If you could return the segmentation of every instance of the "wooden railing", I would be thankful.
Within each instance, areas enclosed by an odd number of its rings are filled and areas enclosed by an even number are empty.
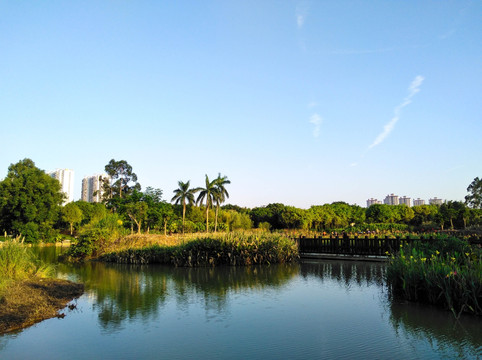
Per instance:
[[[351,238],[346,235],[340,236],[331,236],[328,238],[319,237],[313,238],[308,238],[301,236],[295,239],[297,243],[300,254],[306,253],[329,254],[360,256],[386,256],[398,252],[402,243],[409,243],[417,241],[434,241],[434,237],[422,238],[404,238],[398,237],[394,238],[384,237],[356,237]],[[480,244],[480,240],[474,239],[473,241],[469,240],[470,243]]]

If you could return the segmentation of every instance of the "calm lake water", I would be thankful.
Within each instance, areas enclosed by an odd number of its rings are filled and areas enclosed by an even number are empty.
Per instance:
[[[76,310],[64,310],[66,316],[62,319],[50,319],[14,334],[0,336],[0,359],[240,359],[440,359],[476,359],[482,356],[482,322],[480,318],[464,316],[457,322],[449,312],[425,306],[390,301],[383,280],[386,265],[378,263],[320,261],[297,264],[256,267],[230,267],[187,269],[154,265],[134,266],[94,263],[77,266],[58,264],[58,277],[84,282],[87,292],[75,302]],[[40,254],[45,260],[54,261],[61,248],[44,248]]]

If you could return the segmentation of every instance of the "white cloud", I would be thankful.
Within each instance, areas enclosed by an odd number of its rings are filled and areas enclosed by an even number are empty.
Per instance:
[[[298,28],[302,28],[305,22],[306,18],[308,14],[308,6],[305,4],[301,4],[296,7],[296,20]]]
[[[368,148],[372,148],[380,144],[393,130],[401,115],[401,110],[406,106],[410,104],[414,95],[420,91],[420,87],[424,79],[425,78],[419,75],[413,80],[408,89],[409,93],[405,99],[394,109],[394,117],[383,127],[383,131],[379,134],[375,140]]]
[[[303,25],[305,20],[305,16],[301,14],[297,14],[296,18],[297,20],[297,24],[300,29]]]
[[[319,136],[320,130],[321,125],[323,120],[322,120],[321,116],[316,113],[314,113],[310,118],[309,122],[314,125],[313,131],[313,135],[316,139]]]

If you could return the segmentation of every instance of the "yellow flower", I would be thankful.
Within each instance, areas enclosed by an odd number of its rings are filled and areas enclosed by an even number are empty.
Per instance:
[[[439,255],[441,253],[437,250],[436,249],[436,254]]]
[[[424,262],[428,259],[424,258],[419,259],[423,262]]]
[[[467,255],[465,256],[470,256],[470,254],[468,253],[464,253]]]
[[[453,257],[451,257],[451,260],[453,261],[457,260]]]

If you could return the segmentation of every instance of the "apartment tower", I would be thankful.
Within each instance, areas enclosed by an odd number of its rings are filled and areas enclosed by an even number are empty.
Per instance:
[[[68,203],[73,201],[74,187],[74,171],[70,169],[58,169],[48,172],[47,174],[56,179],[60,182],[61,186],[61,191],[66,195],[66,199],[64,201],[64,205]]]

